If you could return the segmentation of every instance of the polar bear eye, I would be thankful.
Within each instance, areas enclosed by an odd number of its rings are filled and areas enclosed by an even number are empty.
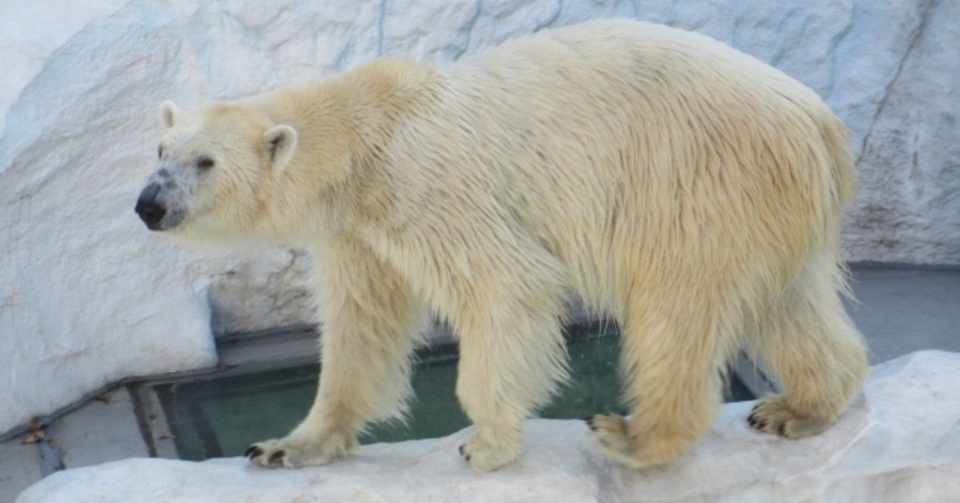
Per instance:
[[[215,163],[211,158],[207,157],[201,157],[197,162],[197,167],[203,170],[207,170],[213,167]]]

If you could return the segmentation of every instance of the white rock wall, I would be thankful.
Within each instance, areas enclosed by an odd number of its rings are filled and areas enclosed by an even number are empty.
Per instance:
[[[317,78],[383,54],[401,54],[440,63],[519,34],[602,16],[636,17],[705,32],[776,65],[819,91],[852,128],[862,187],[845,234],[851,259],[920,263],[960,264],[960,104],[956,91],[960,86],[960,4],[947,0],[816,0],[808,2],[535,0],[324,0],[231,1],[7,0],[0,3],[0,58],[5,64],[0,85],[0,321],[0,432],[59,406],[104,383],[126,376],[194,368],[215,363],[209,320],[221,332],[313,321],[304,287],[305,258],[282,250],[243,255],[181,250],[144,230],[132,211],[134,199],[152,163],[155,150],[157,103],[168,98],[188,107],[210,98],[229,98],[260,91],[294,80]]]

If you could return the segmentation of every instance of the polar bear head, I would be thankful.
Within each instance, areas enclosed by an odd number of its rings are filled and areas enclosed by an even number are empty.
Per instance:
[[[189,112],[182,111],[170,101],[161,105],[161,122],[163,133],[157,147],[157,167],[149,177],[136,203],[135,211],[150,230],[168,232],[173,234],[209,237],[235,235],[252,229],[263,215],[272,182],[291,161],[297,149],[297,131],[291,126],[273,123],[267,116],[252,107],[238,104],[213,103]]]

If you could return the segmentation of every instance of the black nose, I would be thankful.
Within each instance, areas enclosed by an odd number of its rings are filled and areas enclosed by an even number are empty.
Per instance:
[[[135,210],[140,217],[149,229],[153,230],[157,230],[161,221],[166,213],[166,209],[157,201],[157,196],[160,190],[160,185],[156,183],[151,183],[142,191],[136,203]]]

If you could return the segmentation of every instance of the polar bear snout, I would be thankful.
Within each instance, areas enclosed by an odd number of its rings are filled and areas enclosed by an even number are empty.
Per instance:
[[[162,221],[167,212],[165,206],[157,199],[161,189],[160,183],[150,183],[141,193],[136,202],[135,211],[150,230],[160,230]]]

